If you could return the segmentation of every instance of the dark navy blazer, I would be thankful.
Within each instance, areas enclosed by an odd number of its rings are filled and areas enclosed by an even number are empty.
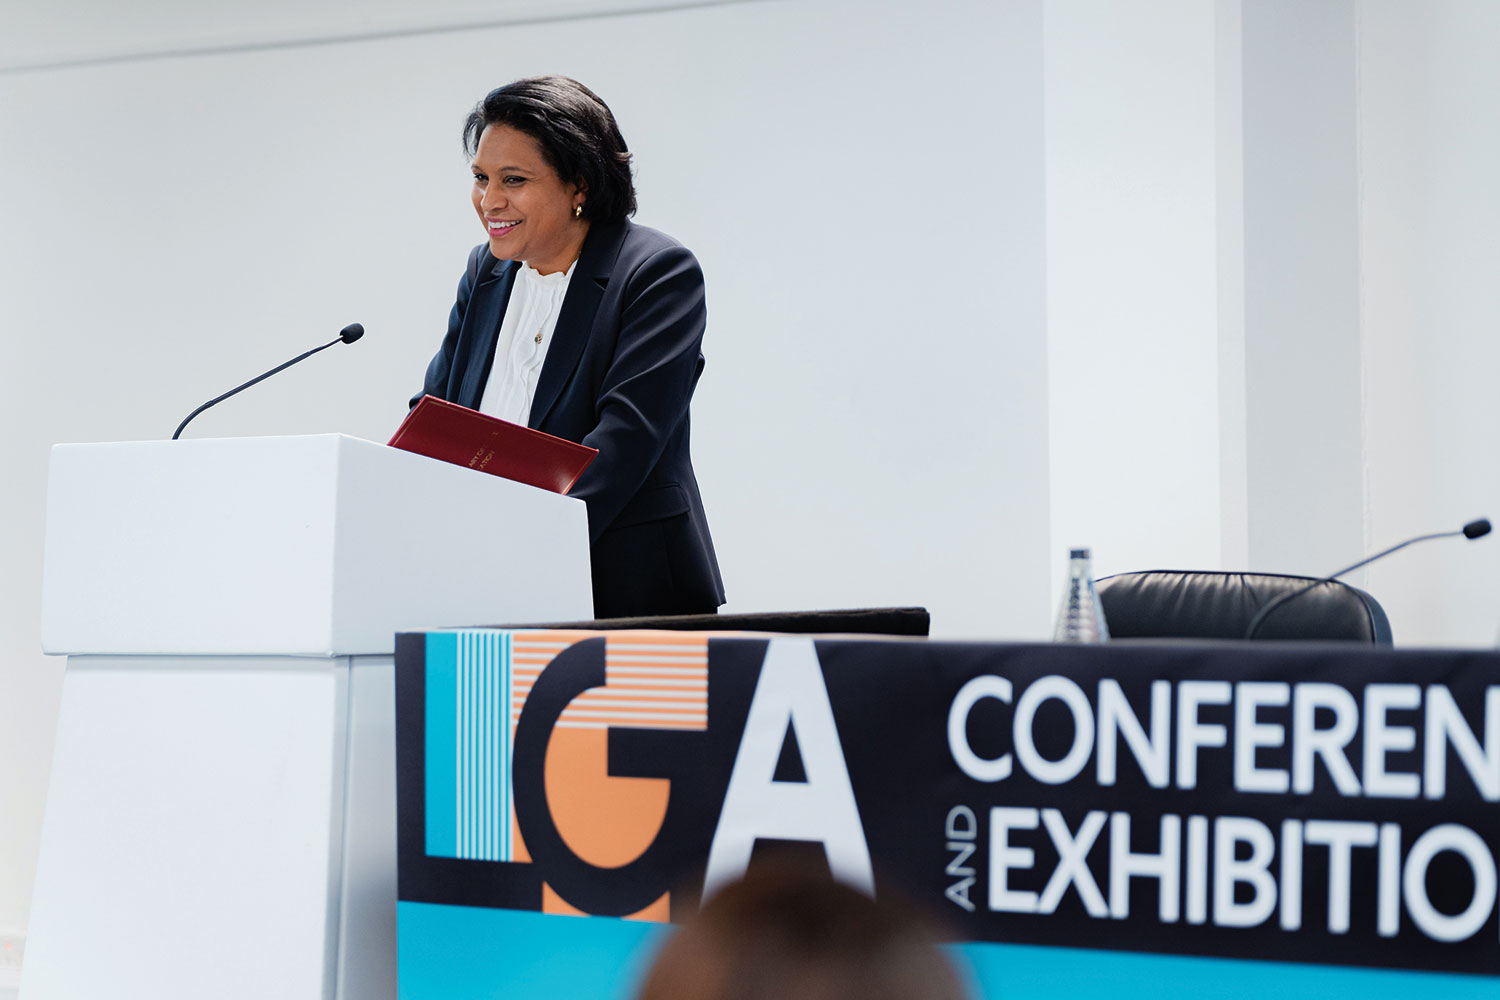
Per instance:
[[[689,452],[689,404],[704,363],[700,349],[706,318],[703,276],[694,255],[663,233],[628,222],[592,225],[570,281],[532,402],[529,426],[600,450],[569,494],[587,502],[595,616],[610,617],[714,611],[724,600],[723,586]],[[519,264],[495,259],[484,243],[472,250],[442,346],[428,367],[423,392],[477,410],[495,355],[497,336]]]

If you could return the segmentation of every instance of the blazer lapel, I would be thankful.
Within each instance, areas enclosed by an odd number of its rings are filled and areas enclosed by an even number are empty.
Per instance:
[[[593,225],[587,236],[561,308],[552,343],[548,349],[533,399],[528,422],[530,427],[538,429],[556,403],[561,391],[576,368],[589,338],[594,320],[630,223]]]
[[[483,391],[493,363],[498,333],[518,268],[513,262],[502,260],[481,277],[471,295],[469,311],[465,318],[465,327],[473,333],[465,373],[456,403],[477,411],[482,400]]]

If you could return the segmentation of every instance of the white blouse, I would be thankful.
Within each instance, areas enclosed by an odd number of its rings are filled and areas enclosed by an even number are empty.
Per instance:
[[[527,424],[539,376],[553,337],[562,302],[577,261],[565,271],[544,275],[523,263],[515,278],[497,340],[494,358],[480,405],[480,411],[523,426]]]

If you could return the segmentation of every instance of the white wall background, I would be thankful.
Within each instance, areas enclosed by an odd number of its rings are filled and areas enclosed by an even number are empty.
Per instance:
[[[1254,568],[1319,575],[1356,561],[1363,547],[1357,196],[1355,149],[1355,0],[1247,0],[1243,18],[1243,71],[1245,355],[1249,556]]]
[[[468,248],[481,239],[457,132],[472,102],[500,81],[549,70],[578,76],[609,99],[637,156],[642,221],[672,233],[698,252],[709,280],[708,364],[694,410],[698,468],[734,610],[924,603],[944,634],[1041,636],[1049,619],[1046,422],[1040,4],[947,3],[919,10],[902,4],[756,2],[346,41],[28,69],[0,75],[0,270],[7,434],[0,463],[15,475],[6,488],[4,662],[6,758],[27,765],[5,775],[0,926],[24,923],[60,669],[37,654],[40,529],[47,448],[55,441],[165,437],[193,405],[361,320],[370,333],[203,415],[188,432],[197,436],[342,431],[383,441],[397,425],[439,339]],[[166,3],[138,10],[169,27],[180,12]],[[90,2],[56,12],[86,25]]]
[[[441,332],[466,249],[479,240],[456,131],[471,102],[496,83],[538,71],[574,74],[609,99],[637,156],[642,221],[673,233],[698,253],[709,279],[708,365],[693,412],[699,471],[734,610],[923,602],[940,636],[1045,636],[1064,545],[1092,543],[1100,573],[1164,564],[1310,571],[1354,560],[1363,548],[1500,509],[1500,395],[1486,389],[1495,358],[1496,98],[1500,22],[1487,0],[1420,5],[1354,0],[1311,5],[1284,0],[939,0],[921,5],[853,0],[758,0],[663,9],[630,0],[541,0],[207,5],[62,0],[0,9],[0,691],[0,933],[24,932],[61,670],[38,653],[37,628],[46,451],[54,442],[164,437],[193,405],[361,320],[370,333],[198,418],[195,436],[342,431],[382,441],[399,420]],[[1452,544],[1370,574],[1401,640],[1490,644],[1500,615],[1500,548]]]

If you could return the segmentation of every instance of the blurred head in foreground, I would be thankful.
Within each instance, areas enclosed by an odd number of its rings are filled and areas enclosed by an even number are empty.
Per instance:
[[[648,975],[637,1000],[939,1000],[965,1000],[968,996],[953,965],[938,947],[934,929],[915,911],[887,901],[878,901],[802,867],[771,867],[752,871],[746,880],[725,888],[668,940]]]

